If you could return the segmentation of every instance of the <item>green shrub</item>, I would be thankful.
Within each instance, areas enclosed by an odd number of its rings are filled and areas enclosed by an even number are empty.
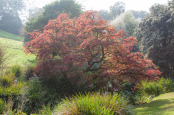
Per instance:
[[[27,80],[28,80],[34,76],[33,73],[34,73],[34,69],[36,65],[34,64],[31,64],[27,65],[27,66],[24,71],[24,79]]]
[[[58,104],[59,101],[60,103],[61,98],[63,98],[65,96],[69,96],[73,94],[74,87],[68,82],[60,76],[56,76],[58,77],[50,77],[49,79],[44,78],[40,78],[40,79],[36,77],[31,78],[29,82],[28,80],[28,86],[25,91],[26,91],[25,94],[24,108],[24,112],[28,114],[34,113],[38,113],[42,106],[43,105],[48,106],[49,104],[51,108]]]
[[[161,94],[173,91],[173,89],[174,85],[172,80],[168,78],[160,78],[156,81],[142,81],[141,84],[139,84],[137,85],[139,89],[136,92],[136,104],[138,104],[150,102],[150,101],[152,98]]]
[[[131,112],[129,107],[127,103],[127,100],[120,95],[117,94],[105,93],[102,94],[98,92],[99,93],[89,93],[86,95],[84,95],[80,94],[75,96],[70,99],[63,99],[61,104],[59,105],[58,106],[56,110],[55,108],[54,114],[58,114],[75,115],[108,115],[125,114],[130,114]]]
[[[17,65],[15,65],[11,67],[11,72],[14,73],[15,77],[17,77],[17,78],[21,76],[22,76],[22,71],[21,66]]]
[[[0,99],[0,114],[3,112],[4,108],[4,100],[2,99]]]
[[[149,95],[153,95],[158,96],[159,94],[166,93],[172,91],[172,89],[174,85],[171,79],[167,78],[161,78],[159,79],[157,80],[159,81],[142,81],[142,82],[139,86],[140,90],[144,91],[145,93]]]
[[[0,86],[3,87],[10,87],[13,83],[15,78],[13,74],[11,73],[7,74],[2,75],[1,79],[0,77]]]

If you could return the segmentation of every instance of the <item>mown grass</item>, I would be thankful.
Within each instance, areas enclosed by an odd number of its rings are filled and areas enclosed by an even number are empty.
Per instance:
[[[10,66],[15,65],[19,65],[24,66],[35,61],[35,56],[33,55],[26,55],[23,51],[23,42],[13,40],[9,39],[3,38],[0,37],[0,43],[4,45],[6,47],[6,51],[8,56],[6,63],[6,65]]]
[[[5,38],[19,41],[23,41],[24,39],[24,38],[14,34],[6,32],[2,30],[0,30],[0,36],[1,38]]]
[[[174,115],[174,92],[170,93],[168,93],[160,95],[161,96],[156,97],[149,103],[143,105],[136,108],[133,113],[135,114],[133,115]]]

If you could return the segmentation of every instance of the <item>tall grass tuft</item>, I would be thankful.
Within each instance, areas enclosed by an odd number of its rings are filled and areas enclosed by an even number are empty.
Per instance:
[[[131,107],[127,104],[127,100],[125,100],[121,95],[114,93],[116,94],[106,93],[102,93],[99,92],[95,93],[89,93],[85,95],[81,94],[74,96],[70,99],[68,99],[66,98],[62,100],[62,103],[58,105],[58,107],[54,112],[54,114],[67,115],[111,115],[130,114],[131,112],[129,107]]]

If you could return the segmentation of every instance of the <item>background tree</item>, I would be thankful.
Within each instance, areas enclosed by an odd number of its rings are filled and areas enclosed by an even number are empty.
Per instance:
[[[117,2],[112,6],[110,6],[110,11],[113,17],[112,16],[113,20],[115,18],[122,13],[125,12],[125,3],[123,2]]]
[[[19,16],[19,11],[21,11],[23,7],[24,7],[23,2],[22,0],[1,0],[0,3],[0,14],[1,18],[0,23],[0,29],[11,33],[18,34],[18,31],[21,27],[22,26],[22,22]]]
[[[143,20],[148,14],[148,12],[144,11],[137,11],[131,10],[131,11],[133,15],[136,19],[140,19]]]
[[[150,60],[144,60],[142,53],[136,53],[132,52],[132,48],[136,40],[134,37],[129,37],[123,40],[120,39],[124,36],[123,31],[115,31],[114,27],[110,26],[107,21],[101,20],[100,15],[96,12],[91,11],[87,11],[82,15],[78,18],[70,19],[67,14],[63,14],[59,15],[56,19],[50,21],[44,28],[43,32],[35,31],[31,33],[33,40],[25,44],[25,51],[35,54],[38,60],[38,64],[35,70],[43,77],[49,77],[59,75],[63,76],[65,78],[70,79],[72,84],[79,86],[83,85],[89,88],[96,85],[97,87],[108,88],[108,83],[111,84],[111,89],[114,90],[120,87],[122,82],[127,81],[136,82],[145,79],[152,79],[161,73]]]
[[[127,11],[123,13],[117,17],[112,21],[111,20],[111,25],[115,27],[116,30],[121,30],[121,29],[125,31],[127,34],[127,36],[133,36],[135,30],[138,26],[139,20],[135,19],[131,12],[132,11]]]
[[[112,19],[112,14],[106,10],[100,10],[99,12],[101,16],[101,19],[110,20]]]
[[[173,56],[174,48],[173,42],[174,34],[174,8],[173,10],[174,4],[173,6],[174,1],[172,0],[173,1],[169,1],[169,3],[167,6],[158,4],[155,5],[150,8],[150,13],[140,24],[136,34],[137,38],[139,39],[140,49],[143,53],[148,53],[147,56],[148,58],[152,59],[154,63],[160,67],[160,69],[163,73],[163,75],[172,77],[174,74],[173,67],[174,69],[174,60]]]
[[[50,19],[54,19],[59,15],[62,13],[66,13],[70,15],[71,18],[78,16],[82,13],[81,6],[78,4],[73,0],[59,0],[61,1],[56,1],[48,5],[43,8],[43,12],[39,15],[36,17],[30,18],[28,22],[26,24],[25,29],[26,31],[25,42],[30,41],[30,35],[29,37],[28,32],[33,32],[31,31],[38,30],[43,31],[44,26],[48,24],[48,22]]]

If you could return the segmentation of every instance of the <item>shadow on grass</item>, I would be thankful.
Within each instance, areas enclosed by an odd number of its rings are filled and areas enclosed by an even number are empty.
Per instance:
[[[167,114],[164,112],[173,111],[173,115],[174,113],[174,99],[169,99],[171,100],[165,99],[158,99],[160,100],[151,101],[153,102],[144,105],[137,108],[136,109],[134,112],[135,115],[163,115]]]

